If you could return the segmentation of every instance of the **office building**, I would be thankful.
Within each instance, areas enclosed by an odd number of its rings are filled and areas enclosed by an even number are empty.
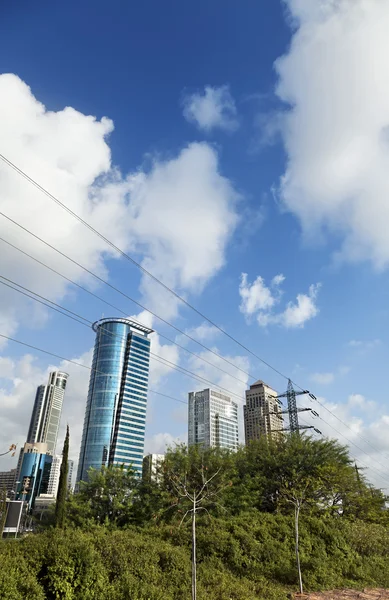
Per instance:
[[[60,371],[55,371],[50,373],[47,385],[40,385],[37,389],[33,410],[27,437],[27,443],[46,443],[49,453],[54,455],[56,447],[59,427],[65,391],[67,383],[68,374]]]
[[[72,486],[74,467],[74,461],[72,460],[68,460],[68,472],[67,481],[68,489],[71,490],[73,489],[73,484]]]
[[[47,494],[55,498],[57,497],[62,460],[62,455],[55,455],[52,460],[50,472],[49,482],[48,483]]]
[[[159,477],[159,469],[165,458],[165,454],[147,454],[143,459],[143,465],[142,476],[144,480],[149,481],[158,481]]]
[[[22,457],[18,481],[16,483],[16,500],[21,500],[27,502],[28,508],[34,508],[35,498],[41,494],[47,494],[50,476],[51,466],[53,458],[48,451],[48,445],[45,443],[37,443],[33,444],[25,443],[23,450]]]
[[[88,471],[92,467],[99,470],[103,465],[116,464],[132,465],[141,475],[143,461],[149,366],[150,344],[148,336],[153,330],[129,319],[107,318],[94,323],[93,328],[96,336],[80,453],[77,477],[77,481],[86,480]]]
[[[246,444],[253,440],[257,440],[263,435],[267,436],[270,435],[273,439],[278,437],[283,426],[283,419],[277,399],[277,393],[261,380],[257,380],[246,392],[246,404],[244,407],[244,417],[245,439]]]
[[[6,489],[7,494],[7,498],[13,498],[15,492],[16,476],[16,469],[10,469],[12,470],[0,472],[0,489]]]
[[[201,391],[189,393],[188,412],[188,445],[201,444],[207,447],[217,447],[236,450],[239,442],[238,427],[238,405],[234,402],[226,395],[211,389],[206,389]]]

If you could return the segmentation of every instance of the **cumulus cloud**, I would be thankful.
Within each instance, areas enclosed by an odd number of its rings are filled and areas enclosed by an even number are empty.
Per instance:
[[[143,266],[184,295],[199,292],[224,264],[226,246],[238,222],[237,203],[240,199],[229,180],[220,174],[217,153],[210,145],[203,143],[190,144],[168,159],[156,158],[148,167],[122,174],[112,163],[108,137],[113,130],[112,120],[85,115],[70,107],[52,113],[33,95],[29,87],[18,76],[0,74],[0,125],[3,145],[9,159],[30,175],[110,240],[115,231],[113,242],[124,250],[136,253]],[[20,176],[0,162],[0,210],[100,276],[108,277],[107,260],[120,258],[112,249]],[[20,444],[24,443],[37,385],[46,382],[49,369],[42,369],[34,358],[27,355],[19,359],[3,357],[0,362],[0,416],[3,424],[0,442],[6,447],[9,439]],[[66,282],[0,241],[3,275],[58,302],[70,292]],[[96,285],[84,272],[44,246],[0,215],[0,236],[74,280],[88,286]],[[57,366],[70,373],[62,423],[70,422],[72,457],[77,461],[90,371],[65,363]],[[12,335],[18,327],[43,327],[47,318],[45,310],[0,285],[0,333]],[[142,275],[140,287],[144,303],[163,317],[172,319],[178,312],[177,300]],[[175,364],[179,361],[178,348],[161,342],[158,335],[153,335],[153,352]],[[150,375],[150,385],[157,385],[171,369],[154,361]],[[152,325],[151,315],[146,311],[137,316],[144,324]],[[90,364],[91,350],[75,360]]]
[[[17,359],[7,359],[7,370],[1,372],[0,406],[0,418],[3,425],[1,437],[2,447],[6,447],[11,443],[16,443],[19,449],[25,443],[36,391],[38,385],[47,383],[49,371],[59,369],[65,371],[69,376],[64,402],[57,448],[59,454],[62,450],[63,440],[67,422],[70,429],[70,458],[77,461],[79,453],[88,387],[90,370],[64,361],[50,365],[46,368],[41,367],[36,357],[27,354]],[[83,365],[90,366],[92,358],[92,349],[72,359]],[[3,457],[4,469],[16,467],[17,458]]]
[[[284,282],[285,278],[282,274],[275,276],[268,287],[260,275],[250,284],[246,273],[242,273],[239,289],[239,293],[241,298],[240,311],[247,317],[251,317],[255,315],[259,325],[263,327],[273,324],[277,324],[287,328],[294,328],[303,327],[305,323],[315,317],[319,312],[316,302],[318,292],[321,284],[311,285],[307,294],[298,294],[295,302],[289,302],[283,311],[275,312],[274,308],[280,304],[282,296],[281,284]]]
[[[320,417],[314,417],[308,412],[304,413],[303,420],[319,429],[324,436],[337,439],[343,445],[349,446],[350,454],[364,471],[369,481],[379,488],[384,488],[388,485],[386,464],[388,459],[384,456],[389,454],[389,439],[387,435],[387,430],[389,422],[389,416],[375,411],[376,403],[360,394],[351,394],[343,402],[337,401],[330,401],[325,398],[319,397],[322,406],[313,402],[313,408],[319,413]]]
[[[280,196],[286,208],[297,215],[307,236],[316,236],[320,232],[332,232],[342,240],[337,258],[353,261],[370,259],[378,269],[389,265],[389,239],[386,225],[389,218],[389,183],[387,175],[389,164],[389,79],[387,75],[387,57],[389,53],[389,4],[380,0],[325,0],[319,3],[308,0],[285,0],[293,18],[294,30],[289,52],[275,62],[278,79],[276,90],[278,97],[289,106],[282,118],[282,133],[287,156],[287,167],[280,183]]]
[[[184,116],[188,121],[196,124],[198,128],[207,132],[217,128],[230,132],[234,131],[238,128],[239,124],[237,117],[237,111],[235,103],[228,86],[225,85],[220,87],[205,86],[203,93],[198,92],[185,97],[183,102],[184,112]]]
[[[0,123],[3,145],[10,159],[109,239],[115,231],[114,242],[124,250],[137,253],[144,267],[152,271],[168,285],[176,288],[183,294],[198,293],[224,263],[225,249],[238,221],[236,206],[239,197],[230,182],[220,174],[216,150],[206,143],[192,143],[167,160],[155,159],[149,168],[122,175],[112,164],[108,140],[113,128],[112,120],[84,115],[70,107],[51,113],[33,95],[29,87],[18,76],[0,74]],[[0,162],[0,210],[100,276],[107,276],[106,259],[119,258],[105,243],[11,169]],[[3,274],[55,301],[63,298],[69,291],[66,282],[1,242]],[[71,279],[92,284],[83,271],[43,245],[0,215],[0,236],[58,270]],[[0,286],[0,326],[2,334],[11,335],[20,325],[43,324],[46,314],[11,290]],[[145,276],[141,276],[141,286],[144,302],[167,319],[177,314],[177,300]],[[202,233],[201,245],[198,236],[199,229]]]

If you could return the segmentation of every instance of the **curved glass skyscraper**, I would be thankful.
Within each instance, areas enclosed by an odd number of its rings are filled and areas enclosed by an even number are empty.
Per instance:
[[[96,337],[80,453],[77,481],[86,480],[89,467],[100,469],[103,465],[114,464],[132,465],[141,474],[144,448],[150,347],[148,336],[152,330],[129,319],[107,318],[94,323],[93,329],[96,333]]]

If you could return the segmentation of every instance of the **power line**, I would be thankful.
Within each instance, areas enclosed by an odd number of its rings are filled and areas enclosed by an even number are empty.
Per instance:
[[[15,291],[24,295],[31,299],[36,301],[53,310],[89,328],[92,323],[90,320],[38,294],[3,276],[0,276],[4,281],[0,281],[0,283]],[[184,375],[188,376],[197,381],[209,384],[241,400],[243,397],[205,378],[171,362],[162,357],[150,352],[153,360]],[[321,418],[323,422],[328,424],[337,434],[342,436],[348,443],[353,445],[371,459],[370,455],[343,434],[332,425]],[[377,453],[381,452],[359,434],[362,440],[369,444]],[[315,398],[315,399],[326,411],[335,416],[325,405]],[[385,469],[387,468],[378,461],[376,463]],[[23,289],[14,288],[10,283],[11,283]],[[338,419],[345,426],[350,427],[340,419]],[[106,331],[111,335],[115,336],[115,334],[107,330]],[[369,467],[379,473],[373,467]]]
[[[20,290],[5,282],[0,280],[0,284],[4,285],[25,296],[47,307],[52,309],[61,314],[88,328],[93,325],[93,321],[92,321],[57,304],[48,299],[41,296],[32,291],[25,288],[14,282],[11,282],[23,289]],[[176,370],[182,374],[190,376],[191,378],[201,382],[209,384],[213,387],[224,391],[240,400],[244,397],[240,395],[195,373],[180,366],[176,365],[170,361],[150,351],[150,355],[154,361],[158,362],[171,369]],[[102,330],[113,337],[123,338],[118,335],[102,327]],[[2,276],[1,275],[0,279],[7,279]],[[29,294],[25,291],[26,290],[31,293]],[[38,297],[36,298],[32,295],[33,294]]]
[[[196,313],[214,327],[243,349],[282,377],[288,380],[290,378],[274,367],[269,363],[257,355],[234,337],[214,322],[167,285],[145,268],[138,262],[93,227],[86,221],[42,186],[35,180],[9,160],[4,155],[0,154],[0,158],[5,164],[11,168],[48,197],[69,214],[81,223],[88,229],[96,235],[123,257],[134,265],[169,292],[181,302]]]
[[[67,362],[86,369],[92,371],[96,372],[103,375],[109,375],[106,373],[98,370],[73,360],[43,349],[31,344],[26,343],[6,335],[0,333],[0,337],[7,340],[29,348],[45,354],[56,358],[62,361]],[[176,401],[186,404],[188,403],[177,399],[173,397],[150,389],[149,391],[158,395],[164,396]],[[377,471],[376,472],[381,479],[387,483],[387,480],[382,477],[381,473]],[[372,467],[366,467],[372,470],[376,470]],[[325,422],[327,422],[323,419],[320,419]],[[359,461],[362,465],[364,464],[360,461]]]
[[[72,359],[68,359],[62,356],[27,343],[5,335],[0,333],[0,337],[7,340],[29,348],[53,357],[65,362],[72,364],[97,373],[101,375],[110,376],[110,374],[99,370],[89,366],[78,362]],[[169,395],[161,393],[157,391],[152,389],[148,389],[149,392],[162,396],[187,405],[187,402],[173,397]]]
[[[110,303],[100,296],[91,291],[49,266],[30,254],[24,251],[5,239],[0,237],[0,240],[26,256],[54,273],[93,297],[125,316],[128,317],[128,313]],[[247,386],[247,382],[240,379],[199,355],[185,347],[156,330],[159,336],[167,340],[167,341],[195,357],[243,384]],[[245,374],[254,380],[256,378],[248,373]],[[20,284],[13,282],[16,285],[24,289]],[[192,338],[188,338],[194,341],[197,341]],[[183,331],[182,335],[186,335]],[[211,349],[206,349],[211,352]],[[7,279],[4,276],[3,279]],[[234,363],[228,363],[232,365]]]
[[[89,328],[92,323],[90,320],[38,294],[3,276],[0,276],[4,281],[0,281],[0,283],[15,291],[24,295],[31,299],[36,301],[53,310]],[[150,352],[153,360],[167,367],[200,382],[209,384],[241,400],[243,397],[193,372],[175,364],[160,356]],[[320,419],[332,428],[337,433],[343,437],[348,443],[353,445],[371,459],[370,455],[330,424],[322,418]],[[320,405],[328,412],[334,416],[332,412],[323,404],[315,398]],[[381,452],[361,436],[362,440],[366,441],[377,453]],[[120,337],[113,333],[104,329],[110,335],[116,337]],[[387,468],[378,461],[375,462],[385,469]],[[16,288],[9,284],[11,283],[23,289]],[[339,419],[344,425],[348,427],[341,419]],[[374,471],[374,467],[369,467]]]
[[[252,379],[257,378],[245,371],[221,355],[206,346],[188,334],[159,316],[155,313],[108,282],[85,267],[35,234],[22,225],[0,211],[0,215],[2,216],[27,233],[68,260],[112,289],[151,314],[162,322],[171,327],[181,334],[230,365],[247,375]],[[1,237],[0,240],[7,244],[71,283],[80,289],[93,296],[110,306],[122,314],[128,316],[125,312],[106,301],[102,298],[67,277],[34,257]],[[202,357],[171,340],[166,336],[159,334],[170,342],[174,344],[208,364],[243,383],[245,383]],[[351,427],[330,410],[315,397],[313,399],[343,425],[354,433]],[[359,434],[357,434],[377,452],[381,452]],[[301,386],[293,382],[300,390],[305,390]],[[271,367],[273,371],[279,373],[278,370]],[[334,427],[333,430],[339,433]],[[285,378],[288,376],[281,375]]]
[[[245,371],[212,349],[206,346],[191,336],[143,305],[138,301],[128,295],[108,282],[61,251],[29,230],[25,227],[4,213],[0,211],[0,216],[2,216],[27,233],[42,243],[92,276],[96,279],[149,313],[165,324],[169,326],[192,341],[200,346],[204,349],[213,354],[228,364],[247,375],[254,380],[257,378]],[[10,245],[19,250],[16,246],[6,242]],[[62,276],[61,274],[48,267],[51,270]],[[67,281],[72,281],[64,276],[63,276]],[[26,253],[30,258],[35,259]],[[36,261],[44,265],[41,261]],[[80,287],[78,284],[74,284]]]
[[[389,484],[389,480],[382,476],[382,474],[373,467],[369,467],[363,463],[360,459],[357,459],[352,457],[354,461],[358,461],[363,468],[373,470],[378,475],[381,480],[388,484]],[[319,416],[318,417],[319,419],[334,429],[334,431],[338,431],[336,429],[332,427],[329,423]],[[309,427],[311,427],[308,422],[303,419],[300,416],[299,420],[303,423]],[[350,443],[351,443],[342,433],[338,432],[337,433],[343,437]],[[385,467],[380,463],[376,463],[379,464],[385,468],[386,472],[387,471],[387,467]],[[371,458],[369,454],[367,458]],[[323,434],[320,431],[321,435]]]
[[[57,198],[26,173],[9,160],[4,155],[0,154],[0,159],[7,165],[33,185],[50,199],[76,219],[106,243],[124,258],[136,266],[143,272],[169,292],[185,305],[196,313],[203,319],[269,368],[282,377],[288,380],[291,379],[259,356],[222,328],[159,279],[129,255],[117,246],[94,228],[86,221]],[[119,293],[120,293],[170,326],[176,328],[172,325],[122,292],[86,269],[40,238],[19,224],[3,213],[0,214],[14,223],[50,247],[102,281]],[[351,428],[323,405],[322,406],[343,424],[351,430]],[[292,380],[293,384],[301,390],[305,389]],[[225,359],[218,354],[219,358]],[[197,340],[192,339],[198,344]],[[208,351],[213,351],[207,348]],[[234,365],[235,368],[239,368]],[[250,375],[254,379],[256,378]]]

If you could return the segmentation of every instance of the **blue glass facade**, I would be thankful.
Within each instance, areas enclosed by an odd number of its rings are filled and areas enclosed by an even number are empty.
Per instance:
[[[28,504],[33,509],[35,500],[38,495],[47,493],[52,461],[52,456],[48,454],[44,454],[35,452],[24,452],[16,490],[16,500],[25,500]]]
[[[103,319],[92,326],[96,332],[96,338],[81,445],[77,481],[86,479],[89,467],[100,469],[102,465],[113,464],[131,465],[141,474],[144,446],[150,347],[150,341],[147,336],[153,331],[128,319]]]

